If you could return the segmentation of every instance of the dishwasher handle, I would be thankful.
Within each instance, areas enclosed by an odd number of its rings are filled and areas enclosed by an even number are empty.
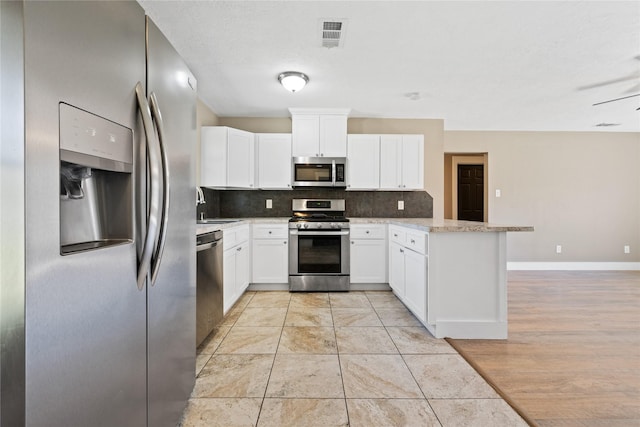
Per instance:
[[[215,242],[204,243],[206,244],[197,245],[197,252],[213,248],[221,244],[221,241],[213,241]]]

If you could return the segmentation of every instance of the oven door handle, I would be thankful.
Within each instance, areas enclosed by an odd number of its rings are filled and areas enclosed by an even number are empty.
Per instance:
[[[306,230],[295,230],[290,230],[290,235],[313,236],[330,236],[345,235],[349,235],[349,230],[343,231],[328,231]]]

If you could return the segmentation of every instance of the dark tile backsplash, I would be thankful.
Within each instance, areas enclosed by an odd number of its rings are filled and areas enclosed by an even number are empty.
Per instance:
[[[433,217],[433,199],[426,191],[401,192],[389,191],[348,191],[336,189],[322,189],[274,190],[214,190],[203,187],[206,203],[197,207],[198,219],[203,211],[206,218],[286,217],[291,216],[291,200],[295,198],[321,199],[326,198],[345,199],[347,217],[386,217],[409,218],[419,217],[428,218]],[[397,210],[398,200],[404,200],[405,210]],[[266,209],[266,199],[272,199],[272,209]]]

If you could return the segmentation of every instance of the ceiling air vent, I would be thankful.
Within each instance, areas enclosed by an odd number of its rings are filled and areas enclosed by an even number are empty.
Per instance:
[[[343,47],[346,28],[346,20],[324,19],[321,22],[321,42],[322,46],[328,48]]]

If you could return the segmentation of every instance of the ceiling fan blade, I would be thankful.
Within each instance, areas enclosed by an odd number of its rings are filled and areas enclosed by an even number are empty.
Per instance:
[[[595,106],[607,103],[618,101],[634,97],[640,96],[640,94],[636,94],[628,96],[612,99],[596,103],[591,106]]]
[[[584,90],[596,88],[631,80],[636,80],[640,78],[640,73],[635,72],[628,75],[613,79],[596,83],[581,86],[577,87],[577,90]]]

